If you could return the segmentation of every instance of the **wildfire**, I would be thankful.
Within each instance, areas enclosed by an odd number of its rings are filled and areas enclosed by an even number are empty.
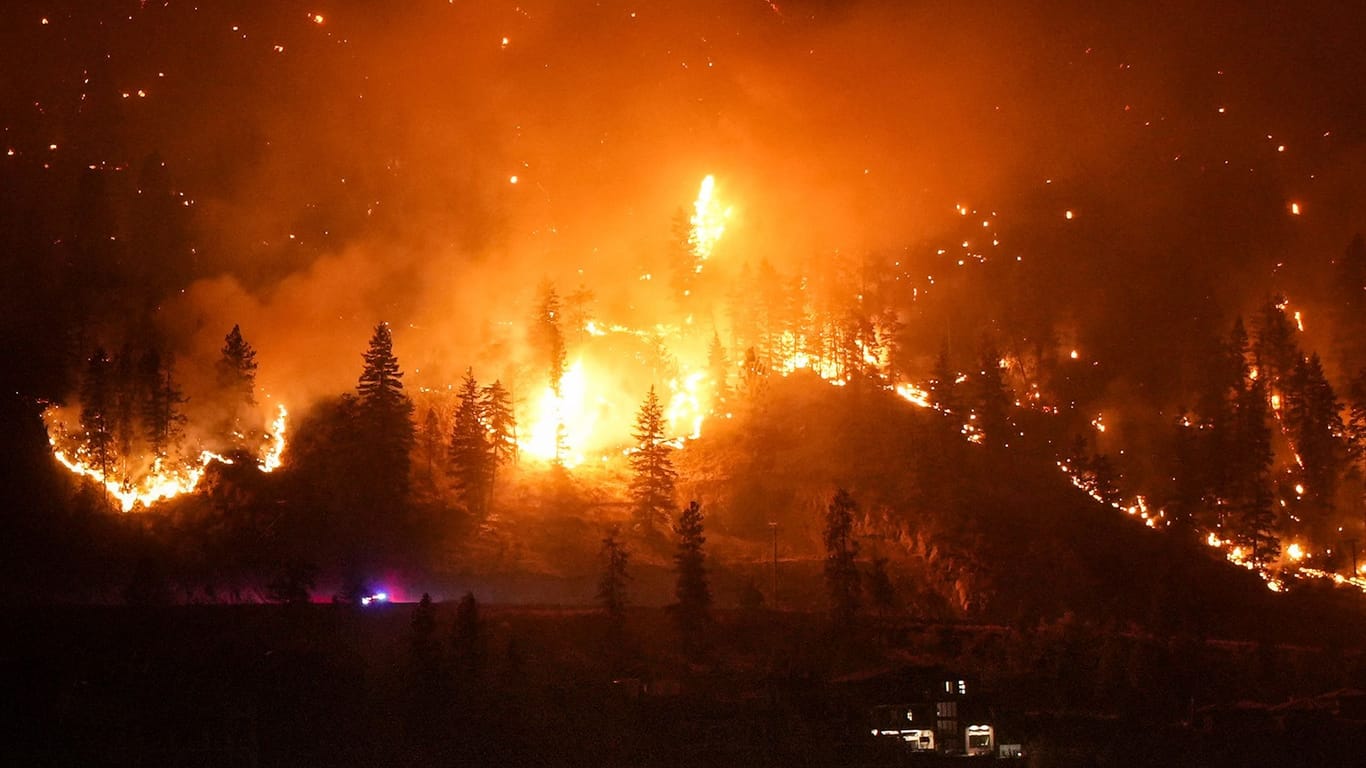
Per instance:
[[[90,463],[90,459],[81,448],[68,449],[59,445],[59,438],[65,438],[65,432],[58,422],[58,409],[54,407],[45,413],[54,459],[75,475],[93,480],[113,499],[117,501],[122,512],[129,512],[138,506],[148,507],[158,502],[194,491],[211,463],[234,464],[232,459],[209,450],[202,450],[194,460],[185,460],[169,466],[160,456],[154,460],[149,470],[139,477],[115,478]],[[287,409],[281,404],[271,425],[267,443],[256,464],[261,472],[270,472],[280,467],[286,443]]]
[[[577,466],[584,461],[584,450],[593,431],[599,409],[589,402],[590,393],[583,361],[578,359],[566,369],[560,383],[560,392],[557,396],[553,387],[547,385],[533,407],[528,419],[529,427],[526,438],[518,442],[520,450],[535,458],[547,461],[558,461],[569,467]]]
[[[710,257],[716,244],[725,232],[727,220],[731,217],[733,209],[729,207],[723,208],[715,197],[715,176],[707,175],[701,183],[697,197],[693,205],[694,212],[690,218],[689,244],[696,259],[695,272],[701,272],[705,263]]]

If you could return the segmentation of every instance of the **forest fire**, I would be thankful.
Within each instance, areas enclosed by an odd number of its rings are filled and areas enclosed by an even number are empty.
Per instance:
[[[129,457],[124,457],[118,472],[112,466],[102,470],[92,459],[89,452],[64,425],[62,409],[51,406],[44,415],[54,459],[73,474],[94,481],[125,513],[195,491],[209,466],[215,462],[228,465],[236,463],[232,458],[207,449],[199,451],[197,456],[169,462],[163,457],[156,456],[142,472],[129,468]],[[256,464],[260,472],[269,473],[280,467],[286,445],[287,413],[285,406],[281,404],[266,434]]]

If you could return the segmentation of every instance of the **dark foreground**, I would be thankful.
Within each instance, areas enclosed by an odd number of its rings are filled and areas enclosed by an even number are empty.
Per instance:
[[[18,766],[284,766],[581,765],[587,766],[972,764],[989,759],[914,757],[868,732],[868,708],[898,694],[884,683],[900,669],[931,665],[969,675],[986,693],[1002,741],[1022,744],[1025,757],[1009,764],[1040,766],[1361,766],[1366,748],[1366,708],[1353,690],[1366,687],[1360,650],[1150,636],[1059,619],[1030,630],[873,621],[832,638],[821,617],[802,614],[722,614],[700,653],[682,655],[666,611],[634,612],[618,634],[596,613],[560,609],[484,608],[475,632],[454,640],[454,606],[438,605],[432,632],[415,628],[410,604],[357,608],[318,606],[67,607],[11,609],[0,665],[5,680],[0,764]]]

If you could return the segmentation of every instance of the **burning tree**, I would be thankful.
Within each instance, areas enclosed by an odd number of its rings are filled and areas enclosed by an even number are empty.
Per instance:
[[[860,575],[856,563],[859,547],[853,533],[853,517],[857,510],[857,503],[847,491],[841,488],[836,493],[827,509],[824,533],[826,552],[824,571],[834,626],[846,626],[853,620],[859,609],[861,597]]]
[[[653,531],[657,523],[666,519],[673,506],[677,474],[670,455],[673,447],[665,440],[665,423],[662,407],[652,386],[638,413],[634,433],[636,448],[629,458],[633,474],[630,484],[630,491],[636,524],[644,531]]]
[[[373,481],[364,485],[375,493],[391,493],[399,499],[406,499],[409,484],[410,452],[414,439],[414,429],[412,421],[413,404],[403,391],[402,373],[392,347],[392,336],[388,323],[380,323],[376,327],[363,358],[364,364],[358,383],[357,424],[370,448],[370,463]]]

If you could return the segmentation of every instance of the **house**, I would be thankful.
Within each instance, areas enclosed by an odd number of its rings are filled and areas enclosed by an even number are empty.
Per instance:
[[[880,739],[895,739],[909,751],[974,756],[1020,756],[1019,745],[999,745],[994,712],[973,677],[936,667],[906,667],[893,670],[881,670],[842,678],[834,682],[843,692],[848,703],[856,708],[861,702],[870,716],[870,735]]]

